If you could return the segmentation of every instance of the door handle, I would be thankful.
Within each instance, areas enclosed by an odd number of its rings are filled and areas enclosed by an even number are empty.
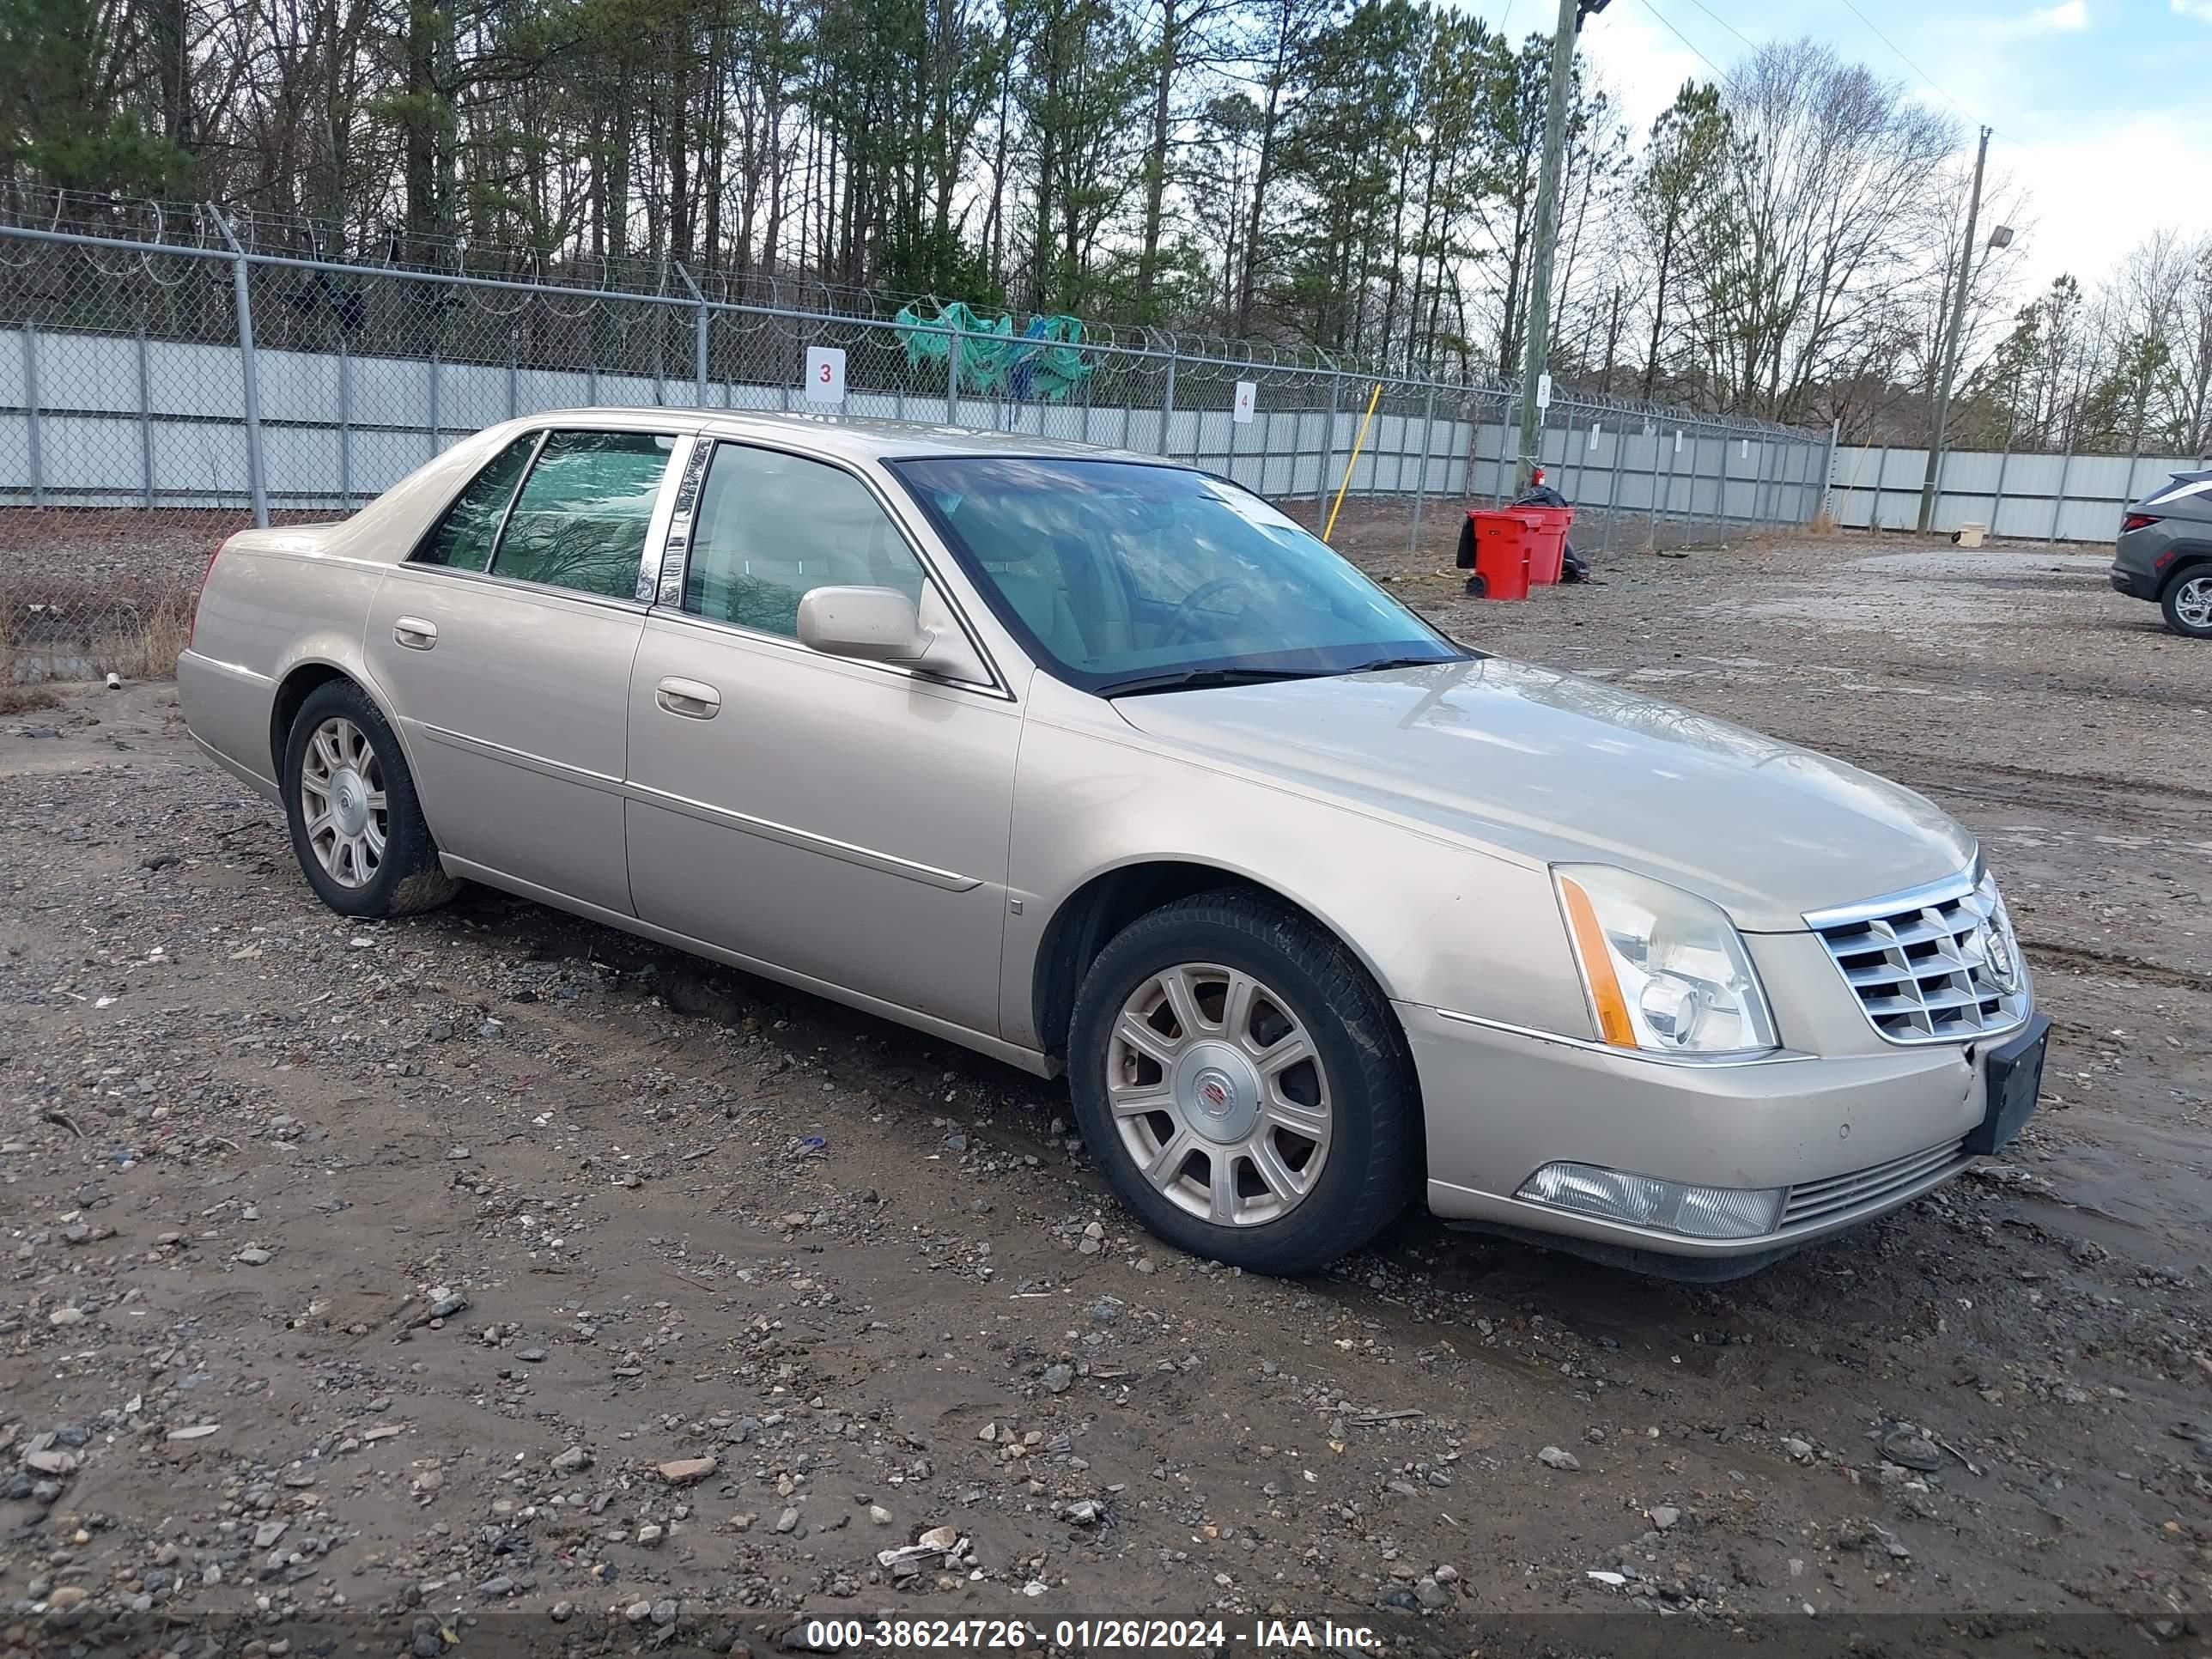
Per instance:
[[[393,626],[393,636],[396,642],[403,647],[426,651],[434,647],[438,639],[438,629],[434,623],[426,619],[407,616],[396,617]]]
[[[656,688],[656,701],[662,708],[681,717],[702,720],[713,719],[721,708],[721,695],[716,688],[702,682],[676,677],[660,678]]]

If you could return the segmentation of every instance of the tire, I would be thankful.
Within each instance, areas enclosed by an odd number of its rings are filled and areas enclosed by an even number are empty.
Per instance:
[[[1068,1043],[1071,1089],[1079,1125],[1119,1199],[1161,1238],[1194,1254],[1271,1276],[1310,1273],[1362,1246],[1403,1210],[1415,1192],[1421,1167],[1419,1086],[1401,1030],[1378,988],[1340,942],[1310,921],[1260,896],[1226,890],[1182,900],[1139,919],[1109,942],[1089,970],[1076,1001]],[[1311,1058],[1286,1063],[1302,1037]]]
[[[342,915],[391,918],[432,908],[451,899],[461,884],[442,871],[402,750],[390,726],[367,693],[349,680],[328,681],[307,695],[287,735],[282,783],[292,848],[301,871],[322,902]]]
[[[2197,564],[2176,574],[2166,584],[2160,599],[2160,607],[2167,627],[2175,633],[2194,639],[2212,639],[2212,565]]]

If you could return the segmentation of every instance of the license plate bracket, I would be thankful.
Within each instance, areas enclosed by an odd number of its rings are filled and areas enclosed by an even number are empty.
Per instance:
[[[1986,1107],[1983,1121],[1964,1139],[1963,1150],[1971,1156],[1993,1155],[2014,1139],[2036,1109],[2051,1023],[2047,1018],[2037,1013],[2021,1033],[1985,1055]]]

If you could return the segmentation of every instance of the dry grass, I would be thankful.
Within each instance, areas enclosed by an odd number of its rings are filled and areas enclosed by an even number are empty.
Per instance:
[[[190,642],[193,598],[179,593],[155,605],[132,627],[92,641],[88,653],[98,673],[117,673],[127,680],[155,680],[173,678],[178,658]]]
[[[1804,526],[1804,533],[1809,537],[1824,538],[1834,535],[1838,526],[1832,516],[1824,507],[1815,514]]]
[[[0,715],[10,715],[60,707],[62,699],[45,685],[24,685],[0,684]]]

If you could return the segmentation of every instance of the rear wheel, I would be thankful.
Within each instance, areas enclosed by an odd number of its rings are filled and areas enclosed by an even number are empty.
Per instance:
[[[2212,639],[2212,568],[2200,567],[2179,574],[2166,586],[2161,597],[2161,609],[2167,625],[2175,632],[2191,638]]]
[[[451,898],[460,884],[445,874],[416,799],[411,776],[395,736],[375,704],[353,682],[333,679],[308,694],[294,721],[285,749],[284,795],[293,850],[310,884],[329,908],[353,917],[392,917],[432,908]]]
[[[1313,1271],[1359,1247],[1403,1209],[1417,1182],[1419,1115],[1412,1066],[1387,1000],[1340,943],[1305,919],[1255,896],[1231,891],[1186,899],[1142,918],[1110,941],[1088,974],[1078,1000],[1068,1045],[1072,1092],[1082,1131],[1121,1200],[1162,1237],[1196,1254],[1258,1272],[1285,1275]]]

